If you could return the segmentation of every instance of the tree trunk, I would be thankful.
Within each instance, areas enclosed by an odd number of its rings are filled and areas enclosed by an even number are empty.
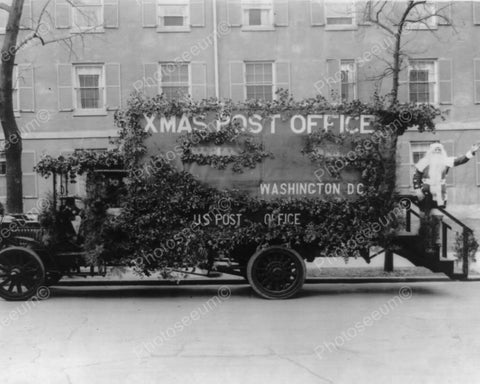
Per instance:
[[[22,173],[21,157],[22,153],[22,143],[20,139],[17,144],[10,145],[10,147],[5,149],[6,161],[6,174],[7,188],[6,195],[7,193],[6,210],[10,213],[23,213],[23,196]],[[13,124],[16,126],[15,120],[13,120]]]
[[[390,250],[385,250],[384,270],[386,272],[393,272],[394,270],[394,263],[393,252]]]
[[[6,211],[10,213],[19,213],[23,212],[22,171],[21,166],[22,143],[21,136],[14,116],[12,79],[15,60],[17,40],[22,12],[23,8],[24,0],[14,0],[10,10],[3,44],[1,52],[0,83],[0,120],[5,138],[4,148],[6,159],[7,204]]]
[[[425,3],[425,1],[417,1],[417,2],[410,0],[406,8],[398,25],[397,30],[395,34],[395,46],[393,56],[393,69],[392,92],[392,99],[391,104],[392,106],[397,102],[398,98],[399,80],[399,76],[401,69],[401,40],[407,18],[414,7],[420,4]]]
[[[399,80],[399,75],[401,68],[400,54],[401,34],[399,30],[396,36],[395,47],[393,58],[394,59],[393,66],[392,94],[392,98],[391,105],[393,105],[397,102],[398,98]]]
[[[383,171],[383,179],[384,187],[383,192],[385,193],[386,201],[393,202],[388,206],[384,207],[385,214],[388,214],[392,208],[394,199],[396,182],[396,149],[398,140],[398,136],[396,132],[388,130],[389,133],[385,139],[381,152],[384,166]],[[393,272],[394,266],[393,257],[393,253],[387,249],[385,253],[384,272]]]

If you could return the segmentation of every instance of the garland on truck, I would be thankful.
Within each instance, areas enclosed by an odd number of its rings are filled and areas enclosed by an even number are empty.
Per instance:
[[[108,151],[100,152],[82,150],[68,155],[62,155],[55,158],[49,155],[43,156],[34,169],[37,173],[46,178],[56,175],[68,176],[68,182],[75,183],[78,176],[85,175],[87,182],[87,196],[83,202],[85,207],[82,217],[83,224],[81,237],[85,236],[84,243],[88,259],[94,266],[102,261],[117,259],[116,254],[122,246],[121,241],[123,234],[117,221],[106,213],[108,208],[115,206],[115,195],[122,192],[118,185],[109,185],[107,176],[97,170],[123,170],[125,166],[123,153],[117,149]],[[58,249],[66,246],[72,249],[71,243],[76,246],[76,236],[66,236],[63,214],[53,203],[53,197],[49,196],[50,203],[39,219],[41,224],[46,230],[43,240],[46,246]]]
[[[434,119],[442,115],[439,110],[430,105],[402,104],[386,107],[385,99],[375,96],[371,104],[356,102],[333,105],[320,96],[295,102],[287,92],[280,92],[277,99],[269,102],[251,101],[240,103],[210,99],[197,102],[190,99],[168,100],[161,95],[151,98],[133,93],[125,109],[116,113],[115,122],[119,130],[119,149],[107,155],[120,159],[128,173],[126,180],[126,194],[122,204],[122,212],[113,225],[107,222],[104,233],[121,233],[114,238],[123,240],[110,245],[119,249],[108,252],[137,267],[143,273],[171,267],[176,268],[211,264],[214,255],[232,256],[236,259],[250,256],[250,250],[271,244],[285,244],[291,247],[322,249],[322,256],[358,256],[364,247],[386,243],[400,218],[400,210],[394,199],[395,173],[395,150],[397,139],[407,128],[414,127],[420,131],[434,131]],[[161,155],[150,159],[148,173],[143,167],[147,150],[145,141],[150,134],[139,124],[144,115],[203,117],[208,113],[214,113],[220,120],[235,110],[247,110],[249,114],[260,114],[264,119],[278,113],[284,118],[295,114],[347,114],[351,116],[368,114],[377,116],[372,136],[336,135],[319,130],[306,135],[303,153],[316,163],[328,170],[349,167],[361,173],[361,180],[366,187],[363,195],[354,201],[337,198],[323,200],[305,197],[267,201],[233,191],[220,191],[198,182],[191,174],[178,170]],[[246,140],[247,153],[245,162],[221,157],[209,159],[198,154],[192,155],[191,148],[198,143],[190,133],[180,138],[181,157],[184,162],[195,162],[223,169],[232,163],[237,173],[244,167],[253,167],[270,155],[246,133],[239,134],[238,127],[230,124],[207,136],[203,141],[221,145],[241,138]],[[214,213],[219,211],[241,213],[251,216],[259,212],[278,213],[288,211],[300,212],[309,218],[306,225],[249,223],[238,228],[224,227],[200,227],[192,224],[193,215],[200,212]],[[36,170],[46,176],[56,170],[92,172],[96,168],[103,168],[104,162],[98,158],[99,165],[73,158],[66,160],[42,159]],[[318,147],[327,142],[348,144],[354,156],[343,155],[330,157],[318,152]],[[101,247],[105,235],[87,234],[96,237],[95,241],[87,241],[91,249]],[[105,208],[96,216],[104,215]]]
[[[242,131],[238,123],[232,123],[220,130],[216,131],[206,131],[201,135],[193,133],[188,133],[179,138],[181,145],[182,152],[181,159],[184,163],[196,163],[200,165],[209,165],[214,168],[219,169],[226,169],[229,164],[232,164],[232,171],[238,173],[242,173],[244,168],[248,168],[253,169],[267,157],[273,158],[273,154],[265,151],[262,143],[258,140],[249,132]],[[216,146],[226,145],[234,145],[242,148],[239,154],[227,155],[206,155],[202,153],[194,153],[193,150],[198,144],[212,144]]]

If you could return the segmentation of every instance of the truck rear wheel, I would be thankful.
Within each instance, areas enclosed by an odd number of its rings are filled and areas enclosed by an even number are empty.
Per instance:
[[[273,246],[266,249],[260,250],[251,257],[247,265],[247,278],[250,284],[256,293],[262,297],[268,299],[286,299],[291,297],[297,293],[302,287],[304,283],[306,274],[306,268],[305,263],[301,256],[295,251],[281,246]]]

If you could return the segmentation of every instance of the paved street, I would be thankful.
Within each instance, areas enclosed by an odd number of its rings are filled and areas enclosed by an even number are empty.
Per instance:
[[[480,339],[480,282],[437,283],[341,284],[306,285],[299,298],[286,301],[268,301],[257,298],[248,286],[221,287],[217,286],[64,288],[52,288],[50,299],[40,302],[20,303],[0,301],[0,383],[84,384],[103,383],[223,383],[300,383],[479,383]]]

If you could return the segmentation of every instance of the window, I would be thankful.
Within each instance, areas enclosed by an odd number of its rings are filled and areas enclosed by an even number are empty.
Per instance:
[[[263,0],[251,1],[243,0],[242,5],[243,21],[244,29],[273,29],[273,4],[271,0]]]
[[[189,80],[189,63],[160,63],[161,79],[161,91],[169,100],[185,97],[190,93]]]
[[[414,165],[417,164],[420,159],[422,159],[428,150],[431,144],[435,143],[439,143],[439,140],[432,140],[428,141],[418,141],[410,142],[410,160],[411,162],[409,166],[410,170],[410,181],[411,181],[415,172],[415,168]],[[453,141],[446,140],[442,142],[445,149],[447,156],[453,157],[455,152],[454,143]],[[451,168],[446,175],[446,186],[455,186],[455,169]]]
[[[355,27],[355,10],[353,1],[348,1],[344,0],[334,2],[330,1],[326,1],[325,5],[326,25],[328,29],[350,29]]]
[[[159,0],[158,5],[158,11],[157,15],[158,19],[158,28],[161,30],[170,30],[174,31],[183,30],[189,30],[189,0],[176,0],[178,1],[170,0],[171,1],[163,0]]]
[[[474,100],[475,104],[480,104],[480,58],[474,58],[473,61],[473,68],[474,74],[473,83],[475,92],[474,93]]]
[[[6,28],[7,23],[9,14],[8,12],[2,9],[0,9],[0,34],[5,34]],[[12,0],[3,0],[2,2],[7,5],[10,6],[11,6]]]
[[[105,108],[105,85],[103,65],[75,65],[75,108],[77,111],[89,113],[104,112]]]
[[[6,162],[5,151],[1,150],[3,151],[0,151],[0,196],[2,197],[6,197]],[[3,148],[4,148],[5,142],[3,142],[2,147]]]
[[[340,64],[341,80],[341,97],[342,101],[350,102],[356,98],[356,65],[354,60],[341,60]]]
[[[439,141],[438,140],[436,141],[432,141],[412,142],[410,143],[411,153],[411,164],[415,165],[416,164],[417,164],[420,159],[422,159],[428,150],[431,144],[432,144]]]
[[[247,99],[273,100],[273,63],[269,62],[251,62],[249,63],[245,63],[246,83],[246,97]]]
[[[74,28],[78,30],[83,32],[87,31],[94,32],[103,31],[103,0],[79,0],[75,2],[75,6],[72,6],[73,16],[73,24]]]
[[[438,97],[436,75],[436,69],[435,71],[436,64],[434,60],[411,60],[408,71],[409,85],[409,101],[416,103],[437,103]]]
[[[22,174],[23,196],[25,198],[30,198],[37,197],[37,173],[33,170],[36,163],[36,157],[34,151],[24,150],[21,155]],[[0,151],[0,197],[6,197],[6,160],[4,151]]]
[[[429,29],[436,28],[437,24],[437,16],[435,16],[436,11],[435,4],[430,2],[428,2],[423,4],[419,4],[412,9],[409,15],[408,19],[413,21],[406,24],[406,28],[411,29]]]
[[[476,185],[479,186],[480,186],[480,156],[477,151],[477,153],[478,154],[474,155],[475,159],[476,171]]]
[[[0,151],[0,176],[5,176],[6,174],[6,162],[5,151]]]

